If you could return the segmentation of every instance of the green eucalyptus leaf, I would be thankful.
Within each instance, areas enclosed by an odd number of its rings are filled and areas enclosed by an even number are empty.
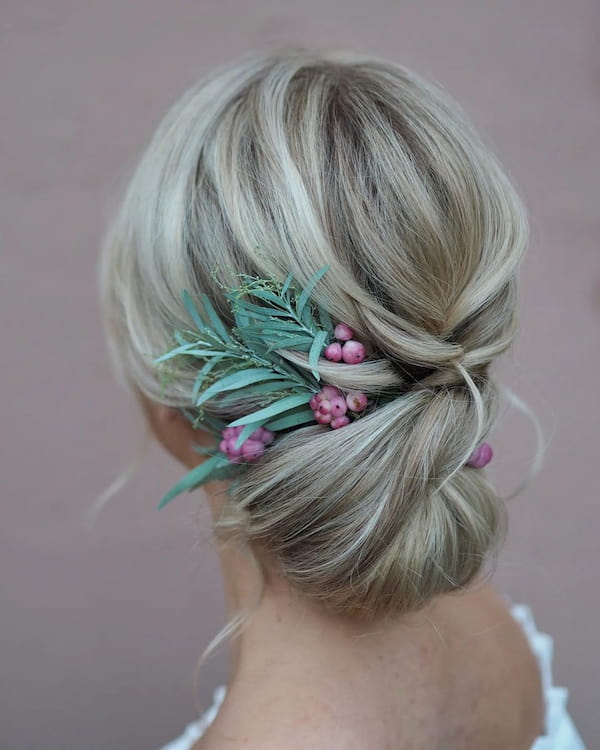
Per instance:
[[[212,304],[206,293],[202,293],[201,297],[205,311],[210,320],[215,332],[219,335],[224,342],[231,342],[231,337]]]
[[[271,307],[263,307],[250,303],[246,301],[238,302],[240,308],[254,314],[266,317],[270,316],[289,317],[291,313],[287,310],[279,309],[275,309]]]
[[[257,429],[261,426],[262,422],[260,421],[253,421],[245,424],[242,430],[236,439],[235,447],[239,449],[244,441]]]
[[[175,330],[174,333],[174,337],[177,342],[182,346],[189,345],[195,345],[196,342],[189,342],[183,335],[179,330]]]
[[[199,371],[194,383],[192,394],[192,402],[195,403],[201,389],[204,379],[218,362],[225,358],[226,354],[219,354],[208,360]]]
[[[224,377],[210,386],[201,394],[196,402],[196,406],[200,406],[204,402],[220,392],[234,390],[256,382],[261,382],[266,380],[281,379],[281,375],[274,373],[269,368],[257,368],[255,367],[233,373]]]
[[[301,394],[285,397],[270,405],[248,415],[240,418],[229,424],[229,426],[236,426],[246,424],[248,419],[255,421],[264,420],[270,417],[293,408],[302,404],[307,404],[311,397],[311,393],[307,392],[306,394]]]
[[[321,324],[330,334],[330,336],[333,336],[334,327],[330,315],[326,309],[319,305],[318,307],[319,315],[319,319]]]
[[[238,394],[234,393],[223,397],[219,399],[219,405],[226,405],[237,402],[242,398],[270,393],[280,390],[284,390],[288,388],[298,388],[297,382],[290,380],[284,380],[282,379],[245,387],[242,394]]]
[[[271,302],[281,307],[285,305],[285,302],[278,296],[274,293],[262,288],[252,288],[249,292],[252,296],[267,301]]]
[[[288,290],[293,279],[293,273],[289,272],[285,280],[281,290],[281,295],[285,295]]]
[[[188,473],[167,492],[158,505],[158,509],[161,509],[176,496],[186,491],[191,491],[201,484],[214,478],[212,474],[216,471],[229,465],[229,460],[222,453],[213,456],[197,466]]]
[[[197,327],[200,331],[205,332],[206,330],[206,326],[199,313],[195,306],[193,301],[187,290],[184,290],[182,294],[183,303],[190,316]]]
[[[296,302],[296,314],[298,318],[301,318],[302,313],[307,302],[315,287],[318,282],[330,268],[330,265],[328,264],[317,271],[306,284]]]
[[[302,351],[306,351],[314,341],[313,337],[307,336],[298,336],[285,339],[283,339],[272,344],[268,347],[267,351],[271,351],[281,349],[294,349]]]
[[[299,335],[305,333],[302,327],[298,325],[298,323],[290,321],[269,321],[262,324],[260,333],[264,336],[283,335]]]
[[[309,352],[309,364],[316,380],[320,380],[320,375],[318,371],[318,361],[325,341],[328,337],[328,331],[321,330],[316,334]]]
[[[309,409],[303,409],[303,410],[280,417],[266,423],[263,426],[267,429],[275,431],[283,430],[296,425],[315,421],[315,419],[313,411]]]
[[[204,358],[207,357],[212,357],[217,356],[222,353],[218,350],[212,349],[191,349],[186,352],[182,353],[186,354]]]

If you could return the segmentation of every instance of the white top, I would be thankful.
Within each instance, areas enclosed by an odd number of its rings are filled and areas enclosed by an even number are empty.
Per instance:
[[[582,740],[567,711],[568,690],[564,687],[553,686],[552,678],[553,640],[548,634],[538,631],[530,608],[521,604],[511,606],[511,613],[521,625],[528,639],[540,666],[546,708],[545,717],[545,734],[536,739],[530,750],[586,750]],[[214,690],[212,704],[199,720],[188,725],[181,736],[160,750],[189,750],[215,718],[226,693],[226,687],[222,684]]]

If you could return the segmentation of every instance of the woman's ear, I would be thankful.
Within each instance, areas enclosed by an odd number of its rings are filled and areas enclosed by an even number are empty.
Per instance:
[[[139,398],[152,432],[161,445],[175,458],[189,468],[193,468],[203,461],[204,457],[193,449],[193,445],[200,445],[204,447],[213,447],[215,438],[205,431],[195,429],[180,409],[153,402],[140,392]]]

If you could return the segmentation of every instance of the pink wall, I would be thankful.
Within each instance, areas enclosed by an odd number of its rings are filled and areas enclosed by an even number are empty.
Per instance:
[[[445,83],[489,135],[524,193],[533,221],[533,245],[524,269],[522,331],[517,346],[498,371],[537,411],[551,440],[543,473],[526,492],[511,503],[512,531],[498,570],[497,583],[515,599],[532,603],[540,627],[556,637],[556,680],[571,687],[571,710],[590,748],[600,746],[598,715],[598,539],[600,524],[597,460],[600,280],[598,241],[599,107],[598,4],[591,0],[407,2],[341,0],[180,2],[95,0],[29,0],[2,4],[0,56],[4,90],[0,135],[2,236],[3,406],[2,478],[0,746],[13,750],[122,747],[150,750],[177,734],[193,716],[191,678],[194,661],[222,622],[223,607],[215,555],[207,543],[198,543],[206,518],[199,498],[185,496],[158,514],[155,503],[181,472],[153,447],[142,473],[102,514],[93,533],[86,531],[82,514],[132,453],[141,422],[133,405],[111,380],[99,319],[95,278],[98,247],[112,199],[167,105],[206,68],[251,49],[285,41],[352,46],[394,58]],[[506,493],[516,483],[533,448],[531,429],[517,412],[504,417],[495,442],[494,475]],[[205,666],[200,695],[206,704],[213,686],[226,676],[223,650]]]

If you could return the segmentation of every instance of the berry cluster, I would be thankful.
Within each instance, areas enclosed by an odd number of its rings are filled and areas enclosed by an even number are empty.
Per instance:
[[[350,391],[345,397],[340,389],[331,385],[325,385],[319,392],[312,397],[309,403],[318,424],[329,424],[332,429],[337,429],[350,423],[347,411],[360,412],[366,408],[368,401],[367,396],[361,391]]]
[[[348,364],[357,364],[363,361],[366,355],[365,348],[363,344],[353,339],[354,331],[344,322],[337,324],[334,330],[334,336],[337,341],[328,345],[324,352],[324,356],[329,360],[335,362],[343,361]]]
[[[235,427],[227,427],[222,432],[222,439],[219,444],[220,451],[226,454],[227,458],[234,463],[251,462],[260,458],[264,452],[265,446],[269,444],[274,440],[275,433],[263,427],[258,428],[245,440],[239,448],[235,448],[236,441],[244,426],[237,426]]]

